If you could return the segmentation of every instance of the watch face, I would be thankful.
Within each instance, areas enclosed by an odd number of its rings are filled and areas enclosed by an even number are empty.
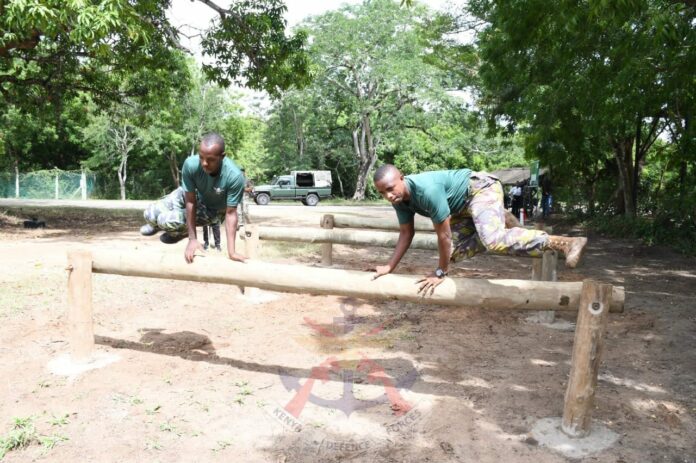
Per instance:
[[[441,269],[439,268],[435,270],[435,275],[439,278],[443,278],[445,276],[445,272]]]

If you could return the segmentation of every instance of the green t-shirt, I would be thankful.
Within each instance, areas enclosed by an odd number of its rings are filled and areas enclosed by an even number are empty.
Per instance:
[[[236,207],[240,202],[244,191],[245,179],[239,167],[230,159],[225,156],[219,174],[215,176],[209,175],[201,168],[199,155],[192,155],[185,160],[182,170],[182,185],[185,192],[197,192],[197,200],[209,208],[218,211],[223,210],[227,207]]]
[[[405,176],[405,180],[410,192],[410,198],[408,202],[402,202],[393,206],[396,212],[400,225],[412,222],[416,213],[432,219],[433,223],[438,224],[443,222],[452,214],[460,212],[463,208],[468,197],[469,183],[472,171],[468,169],[434,171]]]

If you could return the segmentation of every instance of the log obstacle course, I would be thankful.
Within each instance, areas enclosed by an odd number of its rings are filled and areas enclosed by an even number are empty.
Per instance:
[[[391,219],[377,219],[348,216],[337,216],[330,214],[323,214],[320,223],[321,229],[292,227],[258,227],[258,239],[268,241],[297,242],[315,244],[322,244],[321,264],[327,268],[333,265],[333,244],[359,246],[395,248],[400,233],[391,230],[398,230],[398,223]],[[542,258],[532,258],[532,280],[539,281],[555,281],[555,277],[558,259],[558,255],[554,251],[553,255],[545,253]],[[411,249],[429,250],[438,251],[437,237],[433,232],[432,222],[415,221],[416,232],[410,246]],[[242,232],[243,240],[246,233]],[[544,274],[542,268],[546,269]]]
[[[89,361],[94,349],[94,339],[92,305],[92,277],[94,273],[227,284],[286,292],[309,294],[326,294],[364,298],[378,301],[395,300],[460,307],[476,307],[494,310],[547,310],[552,309],[578,312],[570,378],[565,396],[562,430],[572,437],[582,437],[589,433],[604,331],[609,312],[622,312],[624,305],[624,292],[622,287],[614,287],[589,280],[582,282],[558,282],[511,280],[486,280],[449,278],[440,285],[432,296],[424,297],[417,294],[414,283],[415,277],[391,274],[372,281],[372,272],[364,272],[256,262],[239,263],[223,259],[208,259],[199,256],[193,264],[188,264],[178,255],[143,253],[132,254],[110,251],[91,252],[82,250],[68,252],[68,319],[71,353],[75,361]],[[251,225],[248,230],[246,249],[248,254],[255,254],[257,225]]]

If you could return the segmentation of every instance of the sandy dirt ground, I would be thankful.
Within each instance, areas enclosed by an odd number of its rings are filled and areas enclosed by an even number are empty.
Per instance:
[[[104,275],[92,278],[97,353],[116,357],[116,362],[75,376],[51,374],[48,365],[68,352],[66,318],[66,250],[83,248],[119,250],[123,252],[159,251],[183,256],[184,242],[169,246],[138,234],[139,221],[131,216],[109,218],[98,211],[43,213],[47,229],[29,230],[22,227],[26,211],[17,216],[0,212],[0,439],[10,435],[16,418],[31,424],[27,447],[10,451],[2,462],[46,461],[153,462],[193,461],[248,462],[559,462],[574,461],[538,443],[529,432],[539,419],[561,416],[574,334],[527,321],[528,313],[457,309],[392,301],[377,303],[338,297],[263,293],[273,299],[259,304],[232,286]],[[644,247],[635,242],[591,236],[585,263],[576,270],[559,270],[559,280],[578,281],[588,277],[626,286],[626,312],[610,316],[593,420],[619,435],[615,445],[582,460],[604,462],[696,462],[696,262],[665,249]],[[482,255],[457,267],[452,274],[481,278],[530,278],[530,259]],[[251,208],[257,222],[279,225],[318,226],[321,209],[276,206],[271,209]],[[318,245],[263,244],[260,260],[318,266],[321,252]],[[387,260],[390,249],[335,246],[336,267],[364,270]],[[397,272],[420,275],[437,266],[433,251],[410,252]],[[388,208],[339,208],[331,211],[380,216],[390,213]],[[575,321],[572,314],[558,314],[560,321]],[[213,251],[204,259],[224,259]]]

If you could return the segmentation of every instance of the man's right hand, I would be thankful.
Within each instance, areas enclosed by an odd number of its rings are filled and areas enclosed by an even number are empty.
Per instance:
[[[376,272],[372,279],[373,280],[374,280],[384,275],[389,274],[393,270],[391,266],[389,265],[385,265],[381,266],[374,267]]]
[[[185,258],[187,263],[192,263],[194,259],[195,252],[198,250],[204,251],[202,245],[195,239],[190,239],[187,245],[185,252]]]

